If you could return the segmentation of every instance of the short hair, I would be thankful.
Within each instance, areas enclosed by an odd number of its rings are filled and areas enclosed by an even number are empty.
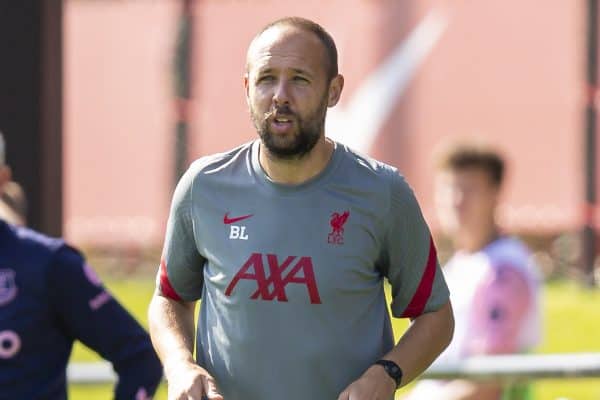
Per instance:
[[[500,186],[503,181],[505,170],[505,163],[503,157],[495,150],[485,144],[471,143],[454,143],[439,152],[436,162],[438,170],[460,171],[467,169],[478,169],[486,172],[495,186]]]
[[[300,29],[301,30],[312,33],[317,37],[324,47],[328,60],[327,76],[328,76],[329,81],[338,75],[338,54],[335,42],[331,35],[320,25],[313,21],[300,17],[284,17],[268,24],[252,39],[250,47],[263,33],[270,29],[278,26],[285,25]]]

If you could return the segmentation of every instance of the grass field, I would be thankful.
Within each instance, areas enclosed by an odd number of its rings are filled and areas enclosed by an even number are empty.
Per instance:
[[[600,352],[600,290],[585,292],[570,282],[555,282],[546,285],[544,307],[545,338],[538,352],[543,353],[576,352]],[[542,380],[535,383],[536,400],[600,400],[600,378],[598,379]],[[147,327],[146,308],[153,290],[153,280],[146,278],[139,279],[105,280],[106,284],[112,292],[136,317],[143,325]],[[110,385],[71,385],[70,390],[70,400],[107,400],[111,398],[112,389]],[[72,359],[76,361],[99,361],[99,356],[77,343]],[[396,320],[394,327],[397,338],[406,328],[406,321]],[[163,384],[155,398],[159,400],[166,399],[166,389]]]

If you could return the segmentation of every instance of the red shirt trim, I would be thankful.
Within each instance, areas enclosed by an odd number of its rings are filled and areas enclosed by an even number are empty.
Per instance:
[[[437,260],[437,252],[432,238],[430,236],[430,246],[428,260],[423,275],[416,291],[411,301],[401,316],[402,317],[407,317],[412,318],[417,317],[422,314],[428,300],[431,294],[436,272]]]
[[[162,294],[166,297],[176,301],[182,301],[181,297],[177,293],[172,286],[169,280],[167,273],[166,264],[164,260],[165,259],[161,259],[160,266],[160,276],[159,280],[160,284],[160,290]]]

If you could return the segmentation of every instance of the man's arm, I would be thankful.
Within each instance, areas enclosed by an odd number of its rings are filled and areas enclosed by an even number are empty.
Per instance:
[[[398,173],[394,172],[391,179],[389,209],[387,214],[385,234],[380,255],[376,263],[378,270],[390,281],[392,298],[391,310],[394,317],[411,318],[412,324],[393,349],[381,357],[395,362],[404,371],[400,385],[405,385],[416,377],[428,367],[450,342],[454,329],[454,320],[449,297],[449,292],[438,262],[436,248],[413,191]],[[397,384],[387,373],[382,366],[376,364],[369,367],[359,379],[349,385],[345,391],[339,396],[338,400],[388,400],[392,398]]]
[[[419,376],[439,355],[448,345],[452,338],[454,330],[454,321],[452,309],[450,302],[448,302],[437,311],[425,313],[415,318],[407,330],[393,349],[382,358],[392,360],[402,368],[403,374],[401,385],[403,386]]]
[[[410,326],[393,349],[382,358],[393,361],[403,370],[403,376],[400,385],[404,386],[422,373],[449,344],[453,334],[454,326],[454,320],[451,306],[449,302],[436,311],[428,312],[414,318]],[[350,385],[339,395],[338,400],[388,400],[393,397],[396,387],[396,382],[387,374],[381,365],[373,365],[357,380]]]
[[[149,322],[151,338],[154,346],[164,364],[168,387],[168,400],[201,400],[205,394],[209,399],[223,399],[217,391],[214,380],[206,370],[197,365],[193,357],[194,341],[194,310],[196,301],[200,299],[203,292],[205,259],[198,250],[194,230],[194,223],[191,193],[195,178],[203,163],[197,161],[185,172],[174,191],[165,237],[162,255],[157,277],[157,288],[149,306]]]
[[[58,250],[48,271],[48,285],[49,301],[60,322],[65,334],[79,340],[111,363],[118,376],[118,381],[115,387],[115,399],[120,400],[142,399],[151,398],[159,384],[162,377],[162,367],[158,358],[152,347],[148,334],[140,325],[104,288],[92,269],[85,262],[79,252],[67,246]]]
[[[215,382],[208,372],[196,364],[193,356],[194,340],[194,311],[196,302],[178,301],[164,296],[157,290],[152,299],[149,307],[148,316],[150,333],[154,347],[163,363],[168,383],[170,400],[186,399],[201,399],[205,393],[208,399],[221,400],[224,398],[217,391]]]

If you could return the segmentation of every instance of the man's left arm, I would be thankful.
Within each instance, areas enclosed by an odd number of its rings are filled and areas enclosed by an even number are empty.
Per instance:
[[[422,314],[413,320],[409,327],[393,349],[381,358],[385,360],[390,360],[397,364],[402,370],[402,378],[399,386],[404,386],[420,375],[436,358],[451,341],[454,325],[453,314],[449,301],[443,307],[438,310]],[[339,397],[338,400],[388,400],[392,398],[397,388],[396,383],[380,364],[374,364],[357,380],[352,383]]]
[[[454,329],[454,321],[452,309],[449,299],[449,292],[439,265],[436,249],[428,227],[412,190],[400,175],[395,175],[390,196],[391,200],[381,255],[376,266],[391,283],[392,300],[391,309],[394,317],[410,318],[413,322],[391,351],[382,355],[380,359],[393,361],[403,372],[398,386],[404,386],[422,373],[450,343]],[[396,383],[381,364],[372,364],[360,378],[348,386],[337,400],[388,400],[392,398],[396,387]]]

